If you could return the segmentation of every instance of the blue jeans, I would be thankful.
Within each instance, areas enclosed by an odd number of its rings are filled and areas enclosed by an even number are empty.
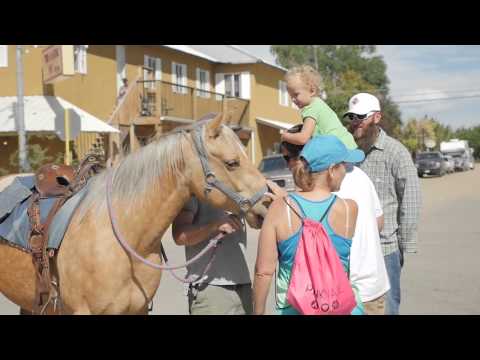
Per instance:
[[[384,256],[385,264],[389,279],[390,285],[390,290],[387,292],[385,302],[385,315],[399,315],[399,311],[401,296],[400,279],[401,271],[403,264],[403,255],[398,251],[394,252],[394,253]]]

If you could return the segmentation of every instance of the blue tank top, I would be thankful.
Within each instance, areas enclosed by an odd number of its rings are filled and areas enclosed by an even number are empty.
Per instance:
[[[314,201],[306,199],[295,193],[293,193],[288,196],[296,202],[302,215],[311,219],[319,221],[325,213],[321,222],[330,238],[338,254],[345,271],[349,274],[349,260],[350,256],[351,240],[336,234],[330,225],[328,221],[331,205],[336,201],[337,197],[333,194],[325,200],[319,201]],[[276,294],[277,310],[279,314],[286,315],[295,315],[299,314],[294,308],[290,306],[286,298],[288,288],[293,264],[302,229],[300,226],[299,230],[287,239],[277,243],[279,264],[278,275],[276,281]],[[360,315],[364,314],[363,307],[356,288],[352,285],[356,297],[357,305],[352,311],[352,315]],[[297,216],[295,215],[292,210],[292,216]]]

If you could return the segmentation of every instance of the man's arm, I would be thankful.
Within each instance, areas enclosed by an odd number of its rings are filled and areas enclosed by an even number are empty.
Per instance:
[[[394,166],[395,186],[398,202],[398,223],[399,227],[397,237],[398,235],[399,245],[402,251],[408,253],[417,253],[417,236],[419,216],[421,201],[420,184],[418,179],[417,170],[414,165],[409,153],[406,149],[402,149],[395,158]]]
[[[228,234],[243,228],[241,222],[233,216],[226,215],[211,223],[199,226],[193,224],[195,212],[190,209],[183,209],[174,221],[172,225],[172,234],[176,244],[182,246],[192,246],[204,241],[211,239],[221,233]]]
[[[371,192],[372,194],[374,207],[375,215],[377,220],[377,224],[379,233],[383,230],[384,222],[384,215],[380,200],[379,199],[378,194],[372,181],[369,178],[369,184],[371,188]]]
[[[381,233],[382,229],[383,231],[384,221],[384,216],[382,213],[382,215],[377,217],[376,219],[377,219],[378,232]]]

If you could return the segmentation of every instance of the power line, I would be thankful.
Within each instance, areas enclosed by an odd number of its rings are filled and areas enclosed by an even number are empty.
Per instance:
[[[480,97],[480,94],[460,96],[448,96],[436,98],[417,98],[422,93],[416,93],[418,94],[405,95],[402,97],[412,97],[415,99],[407,100],[397,100],[398,95],[393,96],[389,95],[392,101],[397,104],[410,104],[417,103],[430,102],[450,100],[456,100],[465,99],[476,98]],[[337,89],[334,91],[329,92],[333,94],[356,92],[365,91],[363,90],[350,90],[346,91],[346,90]],[[480,92],[480,89],[475,90],[471,89],[472,90],[453,90],[448,92],[461,92],[468,91],[473,92],[475,91]],[[431,94],[435,94],[431,93],[425,92],[424,95]]]
[[[394,99],[394,102],[398,104],[403,103],[403,104],[410,103],[432,102],[435,101],[454,100],[461,99],[480,98],[480,94],[478,95],[467,96],[453,97],[448,97],[429,99],[417,100],[395,101]]]
[[[427,95],[432,94],[443,93],[447,94],[450,93],[473,92],[480,92],[480,87],[475,89],[453,90],[435,90],[424,92],[414,92],[404,93],[400,94],[392,92],[388,94],[391,98],[406,97],[413,97],[421,95]],[[369,92],[383,92],[388,89],[383,88],[371,89],[367,90],[363,89],[352,89],[344,90],[338,88],[330,92],[334,94],[341,93],[355,93],[368,91]]]
[[[422,95],[440,93],[450,93],[469,92],[476,92],[480,91],[480,87],[475,89],[455,90],[434,90],[426,92],[412,93],[403,93],[404,95],[397,94],[391,93],[390,95],[393,97],[402,97],[411,96]]]

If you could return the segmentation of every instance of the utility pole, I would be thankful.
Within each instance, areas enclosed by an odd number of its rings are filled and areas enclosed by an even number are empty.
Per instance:
[[[16,45],[16,71],[17,93],[16,116],[17,129],[19,136],[19,166],[21,172],[30,172],[31,170],[27,155],[27,146],[25,126],[24,115],[24,83],[23,60],[23,52],[22,45]]]
[[[425,130],[422,126],[422,149],[424,150],[426,149],[425,138]]]

